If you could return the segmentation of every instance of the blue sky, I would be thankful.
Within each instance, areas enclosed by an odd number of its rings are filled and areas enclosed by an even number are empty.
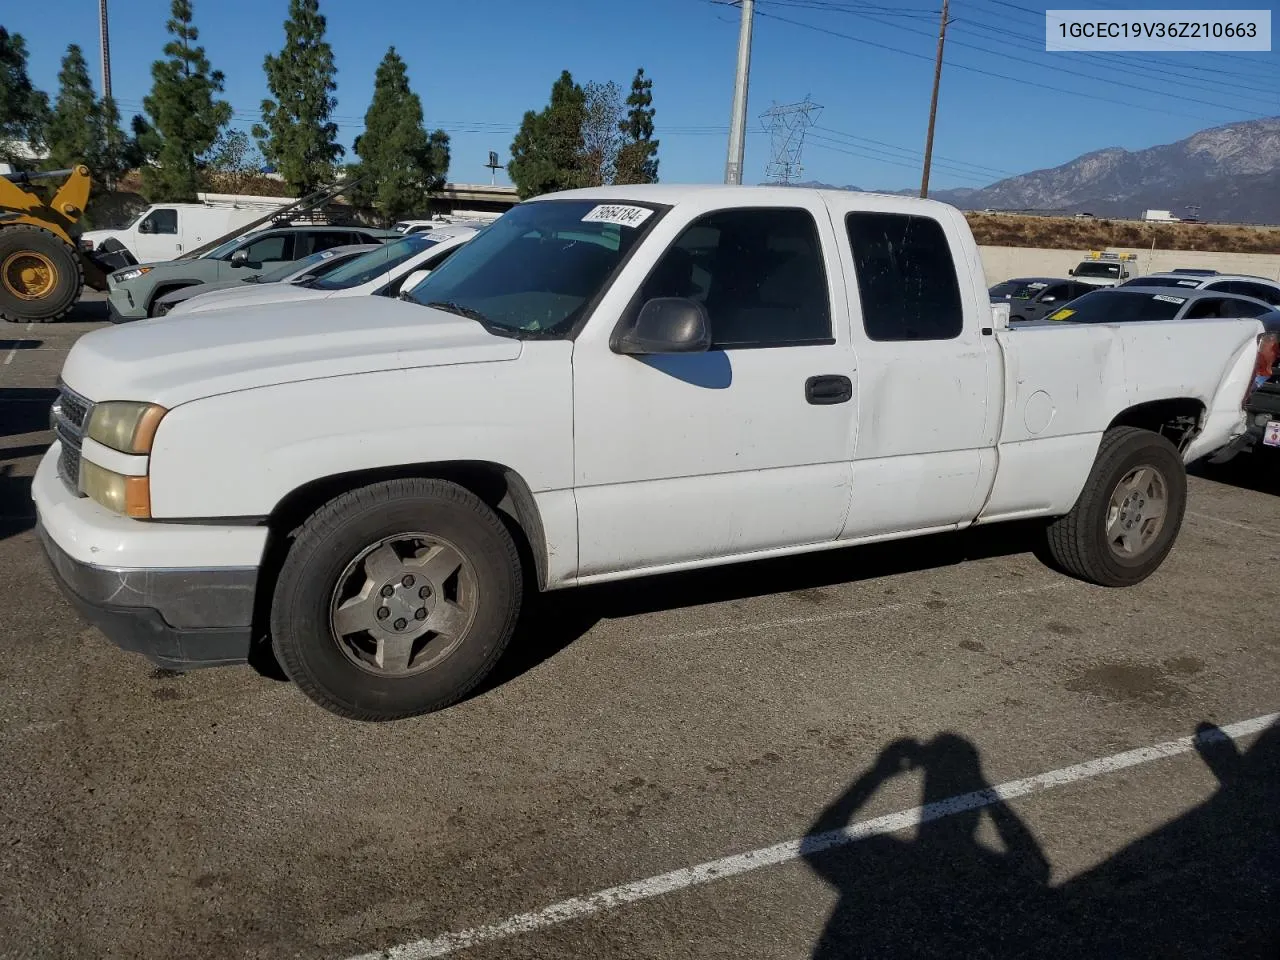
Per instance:
[[[579,82],[613,79],[625,87],[639,65],[653,78],[662,179],[674,182],[719,182],[723,175],[739,11],[705,0],[321,0],[338,66],[338,122],[348,147],[369,104],[375,67],[390,43],[403,55],[431,126],[443,126],[453,137],[452,181],[487,182],[486,151],[497,150],[503,161],[523,111],[544,106],[553,80],[567,67]],[[1132,149],[1173,141],[1212,125],[1280,114],[1280,53],[1047,54],[1043,49],[1043,4],[1030,0],[953,0],[936,139],[933,187],[978,186],[1015,173],[1060,164],[1086,151],[1116,145]],[[937,8],[928,0],[759,0],[755,34],[745,181],[763,182],[771,146],[758,115],[773,104],[811,99],[824,107],[802,153],[805,178],[886,190],[918,185],[937,33]],[[266,92],[261,60],[282,45],[287,0],[195,0],[195,16],[208,56],[227,76],[226,96],[237,110],[237,125],[248,127]],[[0,23],[27,38],[33,81],[53,95],[59,59],[70,41],[83,45],[98,83],[97,0],[12,0]],[[113,89],[126,117],[138,111],[151,83],[149,69],[164,43],[169,0],[110,0]],[[1166,8],[1161,2],[1087,0],[1053,7]]]

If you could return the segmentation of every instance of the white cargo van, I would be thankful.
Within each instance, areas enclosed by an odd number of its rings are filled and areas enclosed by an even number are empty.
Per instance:
[[[145,263],[172,260],[217,238],[261,218],[272,210],[293,201],[287,198],[246,198],[236,202],[169,203],[151,205],[122,229],[86,231],[80,235],[81,246],[90,250],[100,249],[105,241],[114,240],[130,252],[138,262]]]

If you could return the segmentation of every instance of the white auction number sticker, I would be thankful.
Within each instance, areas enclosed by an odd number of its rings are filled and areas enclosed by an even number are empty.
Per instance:
[[[581,222],[595,222],[611,224],[634,228],[640,226],[652,215],[653,211],[647,208],[633,205],[617,204],[604,204],[598,205],[582,218]]]

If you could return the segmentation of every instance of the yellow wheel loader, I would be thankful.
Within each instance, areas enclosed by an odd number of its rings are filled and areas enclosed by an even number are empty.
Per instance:
[[[89,169],[81,164],[72,169],[34,173],[15,173],[0,175],[0,317],[11,322],[53,322],[68,313],[80,297],[85,284],[98,291],[107,289],[106,274],[115,268],[105,257],[78,248],[78,227],[90,195],[91,177]],[[61,177],[65,178],[50,200],[32,184]]]

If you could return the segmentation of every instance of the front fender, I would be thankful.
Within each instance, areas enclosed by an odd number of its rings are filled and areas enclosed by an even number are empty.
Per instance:
[[[534,494],[572,488],[572,344],[566,341],[531,342],[516,361],[415,368],[309,380],[223,394],[182,404],[168,413],[158,429],[150,461],[152,516],[158,519],[265,517],[290,493],[313,481],[341,474],[424,462],[487,461],[502,463],[521,474]]]

